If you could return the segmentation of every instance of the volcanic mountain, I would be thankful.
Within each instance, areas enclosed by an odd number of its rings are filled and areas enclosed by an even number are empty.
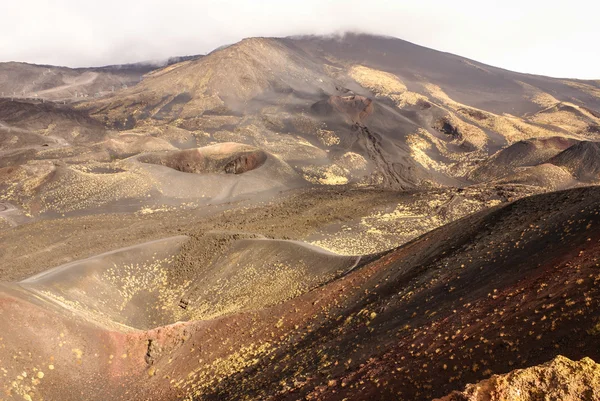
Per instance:
[[[108,98],[80,105],[108,126],[124,129],[143,129],[173,125],[190,132],[201,132],[214,140],[239,141],[268,150],[295,166],[307,180],[317,183],[366,183],[406,189],[424,185],[458,185],[465,182],[465,172],[502,147],[521,140],[544,138],[588,140],[598,138],[595,129],[600,122],[597,83],[563,80],[513,73],[484,65],[456,56],[437,52],[396,39],[350,34],[340,38],[301,37],[295,38],[252,38],[216,51],[201,59],[177,64],[151,73],[138,85]],[[550,142],[539,147],[555,146]]]
[[[537,398],[527,380],[537,380],[549,394],[595,400],[599,339],[600,177],[600,82],[552,78],[511,72],[393,38],[348,33],[338,37],[250,38],[199,57],[176,58],[162,67],[141,64],[83,69],[0,63],[0,68],[0,207],[0,321],[6,322],[0,335],[0,399],[19,400],[178,400],[298,400],[405,399],[409,400],[498,398],[517,390]]]

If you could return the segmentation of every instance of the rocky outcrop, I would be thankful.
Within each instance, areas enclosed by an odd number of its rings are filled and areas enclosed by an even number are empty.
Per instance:
[[[345,115],[354,123],[361,123],[373,113],[373,101],[370,99],[363,96],[353,95],[348,96],[330,96],[328,103],[336,110]]]
[[[591,358],[584,358],[577,362],[559,355],[553,360],[545,364],[525,369],[516,370],[504,375],[496,375],[477,384],[468,384],[463,392],[455,392],[436,401],[533,401],[544,400],[583,401],[600,400],[600,364],[595,363]]]

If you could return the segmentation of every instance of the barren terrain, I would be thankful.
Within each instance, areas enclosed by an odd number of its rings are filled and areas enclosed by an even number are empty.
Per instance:
[[[600,322],[600,86],[599,81],[566,80],[511,72],[393,38],[349,33],[341,37],[250,38],[199,57],[175,58],[161,67],[144,64],[83,69],[0,63],[0,229],[0,400],[351,400],[355,399],[456,400],[597,400]]]

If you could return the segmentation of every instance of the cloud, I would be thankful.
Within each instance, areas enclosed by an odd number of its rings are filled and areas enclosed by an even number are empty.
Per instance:
[[[517,71],[567,77],[600,78],[600,52],[594,51],[592,39],[600,37],[600,27],[593,18],[600,13],[600,3],[580,0],[565,3],[531,0],[526,2],[513,0],[483,2],[470,0],[448,2],[444,0],[400,1],[372,0],[314,0],[292,1],[270,0],[230,0],[214,1],[178,0],[105,0],[101,2],[74,0],[30,0],[3,5],[0,20],[0,59],[72,66],[91,66],[166,59],[171,56],[205,53],[217,47],[251,36],[283,36],[301,34],[328,34],[345,30],[360,31],[399,37],[425,46],[457,54],[490,64]]]

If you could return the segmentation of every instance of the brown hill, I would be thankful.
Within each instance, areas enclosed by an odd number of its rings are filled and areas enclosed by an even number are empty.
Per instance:
[[[535,166],[544,163],[549,159],[563,151],[578,142],[573,139],[561,137],[552,137],[548,138],[536,138],[517,142],[498,152],[482,163],[469,174],[470,179],[481,182],[501,178],[515,172],[515,168],[522,167]]]
[[[566,102],[562,102],[536,113],[531,117],[532,121],[543,124],[553,125],[563,129],[567,132],[574,133],[587,137],[593,138],[600,130],[600,114],[584,106]]]
[[[597,182],[600,178],[600,142],[583,141],[572,146],[549,160],[550,163],[564,167],[576,177],[583,181],[588,181]]]
[[[338,38],[309,37],[291,38],[253,38],[215,51],[206,57],[185,59],[158,70],[148,72],[142,82],[105,97],[74,106],[5,99],[0,105],[0,167],[17,168],[0,185],[6,194],[2,199],[31,212],[46,210],[42,205],[31,205],[32,195],[48,200],[56,196],[56,191],[43,195],[45,179],[52,164],[75,166],[82,172],[129,170],[130,160],[117,167],[111,164],[145,153],[144,158],[161,159],[166,151],[181,155],[221,143],[236,143],[253,147],[258,154],[270,154],[282,162],[288,178],[300,177],[304,185],[327,185],[374,186],[396,189],[465,186],[477,181],[507,187],[513,185],[536,187],[535,192],[578,185],[566,175],[547,166],[525,171],[515,170],[544,162],[578,140],[596,140],[596,82],[562,80],[512,73],[483,65],[455,56],[426,49],[397,39],[351,34]],[[97,183],[116,178],[110,185],[92,184],[97,188],[109,188],[119,197],[131,192],[123,175],[86,176],[66,169],[60,185],[82,185],[81,195],[86,193],[89,179]],[[190,181],[165,170],[144,167],[144,177],[161,182],[157,190],[175,194],[182,191],[164,180],[171,175],[177,183]],[[142,65],[93,68],[94,73],[134,74]],[[212,201],[223,200],[224,190],[217,197],[219,182],[205,176],[205,185]],[[10,65],[27,76],[42,71],[27,65]],[[101,210],[77,201],[77,211],[91,213]],[[261,182],[256,188],[280,186],[281,176],[275,186]],[[140,210],[155,205],[140,201]],[[63,206],[49,206],[51,210],[64,210]],[[195,186],[193,193],[200,196],[202,190]],[[25,188],[30,202],[23,201]],[[121,203],[111,195],[106,198]]]
[[[565,169],[549,163],[545,163],[535,166],[518,168],[511,174],[509,174],[500,179],[492,181],[493,185],[508,186],[516,184],[531,187],[536,187],[540,188],[540,192],[549,191],[561,190],[581,185],[581,183],[577,180]]]

